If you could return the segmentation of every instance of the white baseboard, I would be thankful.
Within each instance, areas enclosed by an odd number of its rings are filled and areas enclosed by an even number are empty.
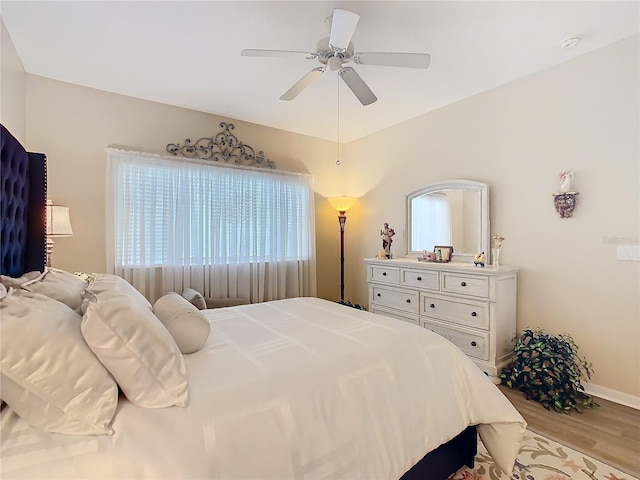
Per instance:
[[[624,405],[632,408],[640,410],[640,397],[611,389],[599,385],[588,383],[583,384],[586,393],[594,396],[600,398]]]

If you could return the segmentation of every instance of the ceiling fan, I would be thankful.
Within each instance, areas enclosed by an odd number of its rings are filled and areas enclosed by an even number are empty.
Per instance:
[[[330,70],[337,71],[340,77],[363,105],[369,105],[378,99],[370,88],[353,68],[344,65],[352,61],[357,64],[416,68],[427,69],[430,63],[430,55],[425,53],[375,52],[355,52],[351,39],[355,31],[360,16],[348,10],[335,8],[332,15],[326,19],[330,29],[330,36],[319,41],[315,53],[296,51],[253,49],[245,49],[241,51],[241,56],[274,57],[284,57],[301,58],[318,61],[323,65],[313,69],[299,80],[280,97],[281,100],[291,101],[306,88],[322,76],[328,66]]]

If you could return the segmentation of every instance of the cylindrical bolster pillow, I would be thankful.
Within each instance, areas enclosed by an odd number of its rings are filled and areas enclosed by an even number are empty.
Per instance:
[[[204,345],[210,333],[210,324],[206,317],[193,305],[179,294],[174,292],[171,292],[158,299],[153,306],[153,312],[164,325],[173,337],[177,344],[183,354],[193,353],[201,349]]]
[[[200,293],[193,289],[188,288],[183,291],[182,296],[200,310],[207,309],[207,305],[205,299]]]

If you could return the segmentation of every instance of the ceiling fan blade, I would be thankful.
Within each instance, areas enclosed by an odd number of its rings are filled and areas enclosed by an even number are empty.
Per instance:
[[[313,53],[298,51],[270,50],[256,49],[245,49],[241,51],[241,56],[268,57],[300,58],[309,59],[316,59],[318,55],[315,53]]]
[[[377,97],[375,95],[354,69],[350,67],[346,67],[339,70],[339,75],[351,90],[361,103],[364,106],[368,105],[377,101]]]
[[[363,52],[354,54],[354,62],[358,64],[401,67],[416,68],[420,68],[425,69],[429,67],[430,63],[430,55],[423,53],[407,53],[385,52]]]
[[[280,100],[289,101],[293,100],[297,95],[319,78],[324,72],[326,67],[317,67],[308,73],[304,76],[284,93],[280,98]]]
[[[331,27],[329,41],[329,46],[339,49],[345,49],[348,47],[360,17],[359,15],[348,10],[338,9],[334,9],[334,10],[331,22]]]

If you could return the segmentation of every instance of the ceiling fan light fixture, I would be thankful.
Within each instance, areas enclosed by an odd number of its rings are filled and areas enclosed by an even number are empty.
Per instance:
[[[339,56],[336,56],[329,58],[327,63],[328,63],[330,70],[335,71],[339,70],[342,66],[343,60]]]

